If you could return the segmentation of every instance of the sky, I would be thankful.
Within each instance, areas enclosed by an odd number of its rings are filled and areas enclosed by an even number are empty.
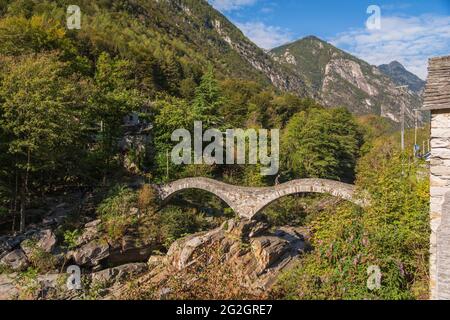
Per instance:
[[[427,77],[427,64],[429,58],[435,56],[450,55],[450,0],[375,0],[369,1],[361,0],[207,0],[243,31],[251,40],[264,49],[270,49],[299,39],[309,35],[314,35],[374,65],[384,64],[395,60],[400,62],[409,70],[423,79]],[[375,19],[377,12],[367,9],[374,5],[379,8],[379,19]]]

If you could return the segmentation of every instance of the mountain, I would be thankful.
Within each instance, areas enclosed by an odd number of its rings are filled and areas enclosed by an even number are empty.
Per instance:
[[[422,95],[425,87],[426,82],[424,81],[414,74],[408,71],[402,64],[397,61],[394,61],[388,64],[384,64],[379,66],[380,71],[387,75],[394,83],[400,86],[404,86],[405,85],[409,87],[409,89],[419,95]]]
[[[183,42],[187,43],[199,52],[207,52],[207,59],[214,62],[215,66],[223,70],[225,75],[241,78],[262,81],[270,84],[282,91],[288,91],[303,97],[313,98],[328,106],[344,106],[357,115],[373,114],[380,115],[396,122],[400,122],[402,105],[406,105],[406,118],[409,125],[414,123],[414,110],[420,107],[422,103],[421,98],[416,91],[403,92],[394,81],[379,69],[313,36],[307,37],[296,42],[266,52],[258,47],[224,16],[205,1],[193,0],[172,0],[155,2],[155,8],[149,11],[163,10],[165,15],[164,21],[168,24],[161,32],[172,30],[171,34],[182,35]]]
[[[396,84],[377,68],[314,37],[309,37],[267,52],[257,46],[223,15],[204,0],[160,0],[156,1],[140,0],[104,0],[95,2],[88,0],[78,0],[78,4],[82,11],[82,26],[80,30],[68,32],[68,37],[73,39],[79,53],[94,62],[96,56],[103,52],[130,60],[136,65],[135,77],[141,79],[140,88],[150,97],[155,97],[161,90],[173,95],[188,96],[208,66],[212,64],[218,77],[250,80],[304,97],[313,98],[328,106],[344,106],[356,114],[372,114],[381,115],[398,122],[402,104],[407,106],[407,120],[412,123],[413,114],[412,109],[420,107],[421,103],[420,97],[413,92],[404,93],[396,88]],[[3,4],[0,0],[0,12],[13,12],[21,16],[46,15],[50,9],[53,15],[61,24],[65,23],[66,6],[61,1],[48,1],[44,7],[34,3],[29,6],[21,6],[20,1]],[[25,52],[34,50],[25,31],[6,39],[13,39],[21,34]],[[5,41],[2,45],[7,53],[18,49],[13,41]],[[62,49],[57,40],[46,44],[49,49]],[[7,20],[14,25],[15,21]]]
[[[212,7],[206,0],[170,0],[150,1],[136,0],[130,1],[137,9],[136,16],[142,18],[147,27],[154,29],[165,38],[177,39],[183,45],[204,58],[205,63],[212,63],[223,75],[270,84],[283,91],[292,91],[302,96],[306,96],[305,86],[297,76],[289,69],[273,60],[267,53],[252,42],[234,25],[223,15]]]
[[[374,114],[388,118],[396,122],[400,122],[402,106],[406,107],[406,119],[409,126],[414,123],[414,110],[422,106],[421,98],[417,93],[410,91],[405,92],[397,88],[397,84],[377,68],[358,58],[349,54],[314,36],[310,36],[297,41],[271,50],[270,54],[277,61],[292,70],[307,86],[306,90],[311,96],[327,106],[344,106],[357,115]]]

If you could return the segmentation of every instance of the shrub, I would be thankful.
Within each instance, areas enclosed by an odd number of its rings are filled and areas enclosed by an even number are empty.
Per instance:
[[[138,221],[138,216],[130,214],[132,208],[136,208],[137,200],[136,193],[130,189],[123,186],[117,186],[112,189],[108,197],[98,206],[97,211],[99,214],[102,221],[102,225],[106,232],[110,240],[115,241],[121,239],[129,228],[135,226]]]
[[[40,290],[40,285],[38,279],[39,270],[32,268],[28,268],[27,270],[18,274],[14,279],[15,284],[20,288],[19,293],[18,300],[32,300],[37,299],[38,294]]]
[[[68,249],[70,250],[76,248],[77,246],[77,241],[78,239],[81,235],[81,231],[77,229],[71,231],[69,230],[64,231],[63,236],[64,246]]]
[[[138,195],[138,208],[139,208],[141,212],[155,211],[157,207],[158,201],[158,195],[156,191],[151,185],[146,184],[139,190]]]
[[[187,235],[202,231],[208,230],[212,226],[206,219],[204,215],[200,214],[195,209],[185,210],[173,207],[169,207],[161,212],[161,228],[163,235],[165,248],[168,248],[174,241]]]
[[[29,252],[27,252],[27,257],[32,267],[36,270],[41,273],[46,273],[44,272],[52,271],[55,267],[57,263],[56,258],[50,253],[45,251],[37,245],[37,242],[33,240],[27,240],[22,244],[28,248]]]
[[[376,170],[363,171],[364,176],[358,179],[359,187],[370,193],[371,205],[364,210],[349,204],[340,206],[332,211],[324,211],[312,221],[311,226],[313,234],[312,243],[314,251],[308,254],[300,261],[298,266],[281,277],[272,296],[277,298],[298,299],[426,299],[428,295],[428,262],[429,232],[428,181],[416,173],[421,170],[420,162],[407,167],[404,157],[393,152],[389,157],[379,151],[360,162],[363,167],[369,160],[373,169],[376,162]],[[372,292],[367,288],[368,268],[373,265],[380,267],[382,274],[381,288]]]

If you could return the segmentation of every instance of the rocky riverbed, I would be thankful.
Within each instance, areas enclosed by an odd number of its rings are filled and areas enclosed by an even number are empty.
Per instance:
[[[69,249],[64,246],[56,235],[59,222],[48,216],[41,225],[36,225],[23,234],[0,237],[0,299],[120,299],[127,298],[127,291],[131,282],[144,283],[158,289],[152,297],[164,299],[170,290],[165,284],[175,275],[187,270],[213,247],[220,253],[220,263],[233,266],[233,271],[241,283],[239,285],[256,294],[270,289],[279,274],[288,268],[299,257],[309,249],[307,233],[305,229],[288,227],[272,229],[265,221],[233,219],[225,222],[220,227],[210,231],[187,236],[174,242],[166,253],[161,253],[160,248],[151,240],[136,239],[132,234],[126,235],[119,241],[112,243],[105,240],[101,232],[102,220],[92,220],[85,224],[73,247]],[[67,275],[67,266],[75,265],[81,268],[81,290],[67,290]],[[50,269],[42,272],[28,268],[35,263],[38,258],[40,263],[52,261]],[[64,207],[55,214],[60,219],[64,219]]]

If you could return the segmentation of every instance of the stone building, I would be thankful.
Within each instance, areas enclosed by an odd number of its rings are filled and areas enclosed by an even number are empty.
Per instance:
[[[424,99],[424,110],[431,110],[431,149],[430,172],[430,202],[431,206],[430,210],[431,236],[430,240],[431,244],[430,251],[430,283],[431,299],[450,300],[450,56],[430,59],[429,66],[429,74]]]

